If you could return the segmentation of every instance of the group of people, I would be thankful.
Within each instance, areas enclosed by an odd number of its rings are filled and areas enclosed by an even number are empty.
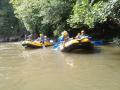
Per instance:
[[[89,36],[84,32],[86,31],[82,30],[80,34],[79,32],[75,38],[76,39],[81,39]]]
[[[74,39],[69,37],[69,33],[67,31],[63,31],[62,33],[61,31],[61,34],[59,38],[58,37],[58,42],[63,43],[64,43],[72,39]],[[50,39],[46,36],[42,34],[39,34],[39,37],[33,41],[38,42],[42,42],[42,43],[46,42],[50,42]],[[75,39],[81,39],[89,36],[87,35],[86,34],[84,30],[81,30],[81,32],[77,34],[74,38]],[[28,35],[26,40],[32,40],[32,35],[31,33],[29,36]]]
[[[58,40],[60,43],[60,41],[64,43],[70,40],[70,39],[69,35],[67,31],[63,31],[62,33],[61,31],[61,35]],[[75,36],[75,39],[82,39],[83,38],[88,37],[88,36],[83,29],[82,31]],[[73,39],[73,38],[72,37],[72,39]]]
[[[46,35],[40,34],[39,37],[36,37],[38,38],[33,41],[38,42],[44,43],[45,42],[49,42],[50,40]],[[31,33],[30,35],[28,35],[25,39],[29,41],[33,40],[33,38],[31,37],[33,37]]]
[[[42,42],[40,43],[49,42],[50,40],[45,34],[45,36],[42,34],[38,35],[40,36],[34,41]]]

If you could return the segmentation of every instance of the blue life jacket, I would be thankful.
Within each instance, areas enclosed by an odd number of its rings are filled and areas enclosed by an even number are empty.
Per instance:
[[[64,37],[62,36],[61,35],[58,39],[59,44],[60,43],[64,41]]]

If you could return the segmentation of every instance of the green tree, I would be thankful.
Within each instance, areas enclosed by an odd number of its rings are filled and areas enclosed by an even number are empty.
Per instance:
[[[117,3],[120,3],[120,1],[118,0],[77,0],[76,3],[73,8],[73,13],[70,17],[70,19],[68,19],[68,25],[69,23],[71,27],[79,27],[84,24],[89,26],[91,28],[95,26],[93,25],[97,22],[101,23],[107,20],[107,17],[115,14],[115,18],[116,16],[118,13],[119,12],[116,12],[113,14],[112,10],[117,7],[120,5],[118,4],[117,4],[118,6],[115,6],[116,2]]]
[[[9,0],[0,0],[0,36],[4,36],[8,37],[14,35],[18,33],[20,28],[19,26],[19,22],[17,18],[15,16],[13,12],[13,8],[12,7],[9,3]]]
[[[71,13],[73,2],[74,4],[75,0],[34,0],[36,1],[32,0],[11,0],[10,3],[12,3],[13,6],[15,10],[15,13],[16,17],[20,19],[24,24],[27,30],[32,32],[33,34],[34,32],[37,33],[41,32],[46,33],[53,32],[55,30],[62,30],[66,28],[67,24],[66,20],[68,19],[70,13]]]

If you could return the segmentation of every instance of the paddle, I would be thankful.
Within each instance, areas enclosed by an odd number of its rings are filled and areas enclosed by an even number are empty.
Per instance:
[[[97,46],[103,45],[103,41],[99,40],[95,41],[92,41],[93,44]]]
[[[59,40],[55,43],[57,44],[54,44],[53,48],[56,50],[60,48],[59,47],[61,43],[63,40],[63,36],[61,36],[57,39]]]
[[[44,44],[42,44],[42,48],[45,49],[46,48]]]
[[[58,42],[52,47],[56,50],[59,49],[60,43]]]

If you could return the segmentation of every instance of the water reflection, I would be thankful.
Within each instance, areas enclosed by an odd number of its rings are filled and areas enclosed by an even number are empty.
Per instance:
[[[74,61],[73,56],[72,58],[69,54],[63,53],[61,53],[64,61],[66,65],[67,65],[72,68],[74,67]]]
[[[101,48],[96,46],[93,50],[88,50],[80,49],[74,50],[68,53],[82,54],[94,54],[101,53]]]
[[[74,66],[74,59],[71,57],[66,57],[65,60],[66,64],[73,68]]]

